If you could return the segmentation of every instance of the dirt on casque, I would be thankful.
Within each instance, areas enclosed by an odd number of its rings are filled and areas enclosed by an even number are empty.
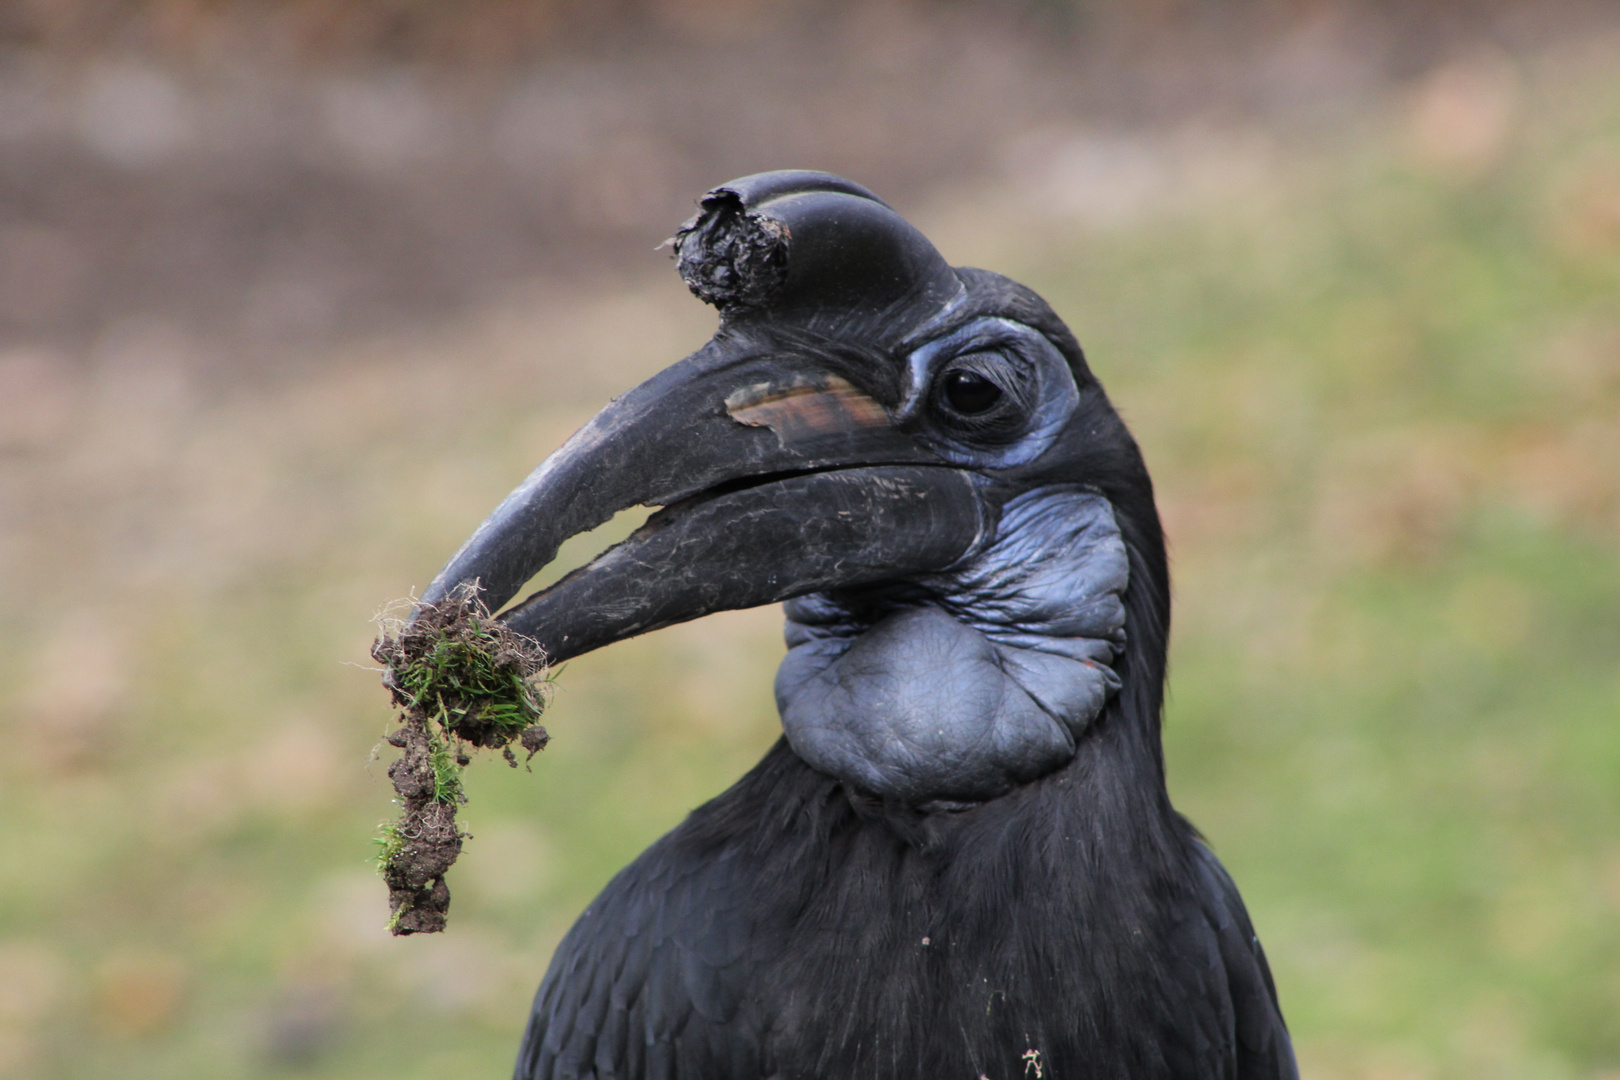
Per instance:
[[[539,646],[492,616],[471,587],[463,586],[437,604],[418,604],[409,620],[388,620],[371,653],[386,668],[382,679],[398,709],[397,724],[384,739],[402,753],[388,768],[401,810],[398,819],[382,825],[377,863],[389,891],[391,933],[398,935],[441,932],[445,927],[450,894],[444,877],[470,836],[456,820],[459,807],[467,801],[461,775],[475,749],[498,749],[512,768],[520,764],[512,745],[517,744],[532,757],[549,743],[549,735],[537,722],[545,707],[549,683],[544,655]]]

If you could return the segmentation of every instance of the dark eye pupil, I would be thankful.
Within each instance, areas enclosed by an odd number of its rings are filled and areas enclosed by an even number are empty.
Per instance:
[[[946,399],[952,409],[962,414],[971,415],[981,413],[993,407],[1001,399],[1003,391],[992,381],[979,373],[969,370],[959,370],[950,373],[946,379],[944,390]]]

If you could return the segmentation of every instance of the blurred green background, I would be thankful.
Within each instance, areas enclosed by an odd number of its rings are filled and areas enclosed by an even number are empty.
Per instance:
[[[1233,870],[1266,944],[1307,1077],[1325,1078],[1620,1078],[1620,8],[1601,4],[618,3],[39,3],[0,17],[0,845],[0,1078],[429,1077],[507,1074],[532,991],[559,936],[614,870],[754,762],[778,732],[769,685],[781,647],[775,609],[715,616],[571,662],[546,721],[556,739],[529,774],[487,759],[469,771],[471,841],[454,871],[448,934],[392,941],[368,839],[391,810],[385,763],[371,756],[389,714],[366,655],[376,609],[424,583],[501,496],[606,399],[701,344],[714,322],[653,249],[707,186],[755,169],[802,165],[845,171],[893,200],[954,262],[1000,269],[1040,290],[1073,327],[1147,453],[1172,543],[1177,601],[1166,737],[1172,794]],[[631,526],[618,520],[565,553],[575,563]]]

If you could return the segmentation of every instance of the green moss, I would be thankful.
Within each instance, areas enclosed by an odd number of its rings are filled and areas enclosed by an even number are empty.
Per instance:
[[[466,801],[461,778],[462,768],[451,748],[449,741],[434,732],[430,739],[432,768],[434,779],[434,799],[441,802],[453,804]]]
[[[476,748],[500,749],[510,765],[518,762],[510,744],[518,742],[533,755],[549,738],[535,722],[544,708],[546,671],[539,647],[492,617],[470,588],[460,589],[440,603],[418,605],[411,618],[378,639],[372,655],[388,666],[383,678],[400,710],[400,723],[386,739],[403,753],[388,769],[402,808],[399,820],[385,828],[379,843],[378,865],[390,890],[390,932],[400,934],[442,931],[450,897],[443,877],[458,856],[466,835],[456,822],[457,808],[467,800],[462,774]]]
[[[389,664],[393,688],[405,707],[416,709],[450,735],[478,747],[501,748],[538,722],[545,706],[545,687],[550,683],[538,648],[486,613],[475,599],[459,596],[429,612],[423,611],[395,637],[385,637],[378,647],[386,654],[378,657]]]
[[[404,849],[406,840],[399,827],[397,822],[384,822],[379,827],[379,834],[371,840],[376,849],[371,859],[380,873],[385,873],[388,867]]]

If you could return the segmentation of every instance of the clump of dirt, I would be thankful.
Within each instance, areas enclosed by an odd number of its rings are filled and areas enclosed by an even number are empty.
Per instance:
[[[700,213],[682,225],[674,238],[680,274],[694,295],[728,315],[765,305],[786,280],[790,234],[784,225],[770,218],[746,211],[739,196],[726,189],[718,189],[703,197]]]
[[[467,801],[461,776],[474,748],[498,749],[512,768],[519,764],[512,745],[515,741],[532,757],[549,743],[549,734],[537,722],[545,707],[549,687],[545,658],[539,646],[493,617],[471,587],[460,588],[438,604],[419,604],[409,621],[388,620],[371,653],[386,669],[382,678],[399,710],[398,725],[384,738],[403,753],[388,769],[402,811],[398,819],[382,826],[377,863],[390,892],[390,931],[396,935],[443,931],[450,898],[445,876],[469,836],[456,821],[458,807]]]

